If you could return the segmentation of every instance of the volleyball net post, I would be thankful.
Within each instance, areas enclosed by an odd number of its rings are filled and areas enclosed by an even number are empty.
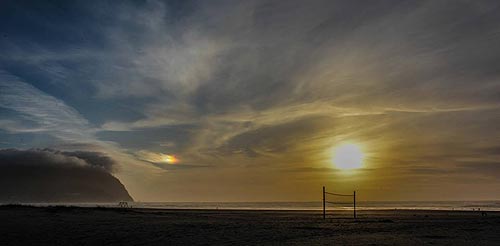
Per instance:
[[[324,185],[322,189],[322,193],[323,215],[323,219],[326,219],[326,205],[327,203],[331,204],[335,204],[335,203],[326,199],[326,195],[336,196],[343,197],[352,197],[353,201],[353,218],[355,219],[357,218],[356,209],[356,191],[353,191],[353,194],[343,194],[328,192],[326,190]]]
[[[356,218],[356,191],[353,191],[353,214],[355,220]]]
[[[323,186],[323,191],[322,195],[323,199],[323,219],[326,219],[326,207],[325,192],[325,186]]]

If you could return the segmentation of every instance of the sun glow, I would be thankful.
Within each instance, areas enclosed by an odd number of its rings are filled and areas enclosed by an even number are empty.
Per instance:
[[[363,167],[364,154],[359,145],[350,143],[346,143],[338,146],[334,149],[333,163],[337,168],[342,169],[355,169]]]
[[[169,164],[176,164],[179,160],[173,155],[164,155],[163,161]]]

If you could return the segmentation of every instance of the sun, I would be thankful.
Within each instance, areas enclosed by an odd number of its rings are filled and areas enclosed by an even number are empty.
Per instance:
[[[333,163],[337,168],[342,169],[355,169],[363,167],[364,154],[359,145],[350,143],[346,143],[338,146],[334,149]]]

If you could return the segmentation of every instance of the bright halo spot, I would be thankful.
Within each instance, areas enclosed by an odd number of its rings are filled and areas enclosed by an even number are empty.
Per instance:
[[[163,157],[163,161],[169,164],[174,164],[178,163],[179,160],[173,155],[164,155]]]
[[[342,144],[335,148],[334,152],[333,163],[337,168],[342,169],[354,169],[361,168],[363,164],[364,155],[361,149],[358,145],[349,143],[350,144]]]

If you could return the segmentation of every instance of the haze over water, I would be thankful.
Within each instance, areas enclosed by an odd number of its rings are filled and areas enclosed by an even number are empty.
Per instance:
[[[322,201],[300,202],[142,202],[138,201],[127,204],[133,208],[173,209],[192,209],[197,210],[201,209],[218,210],[309,210],[314,210],[318,211],[322,210]],[[459,211],[474,211],[500,211],[500,201],[358,201],[355,207],[359,210],[436,210]],[[93,207],[119,207],[117,203],[36,203],[30,204],[28,205],[41,206],[70,206]],[[329,204],[326,209],[329,211],[342,210],[353,210],[353,203],[346,201],[340,201],[333,205]]]

